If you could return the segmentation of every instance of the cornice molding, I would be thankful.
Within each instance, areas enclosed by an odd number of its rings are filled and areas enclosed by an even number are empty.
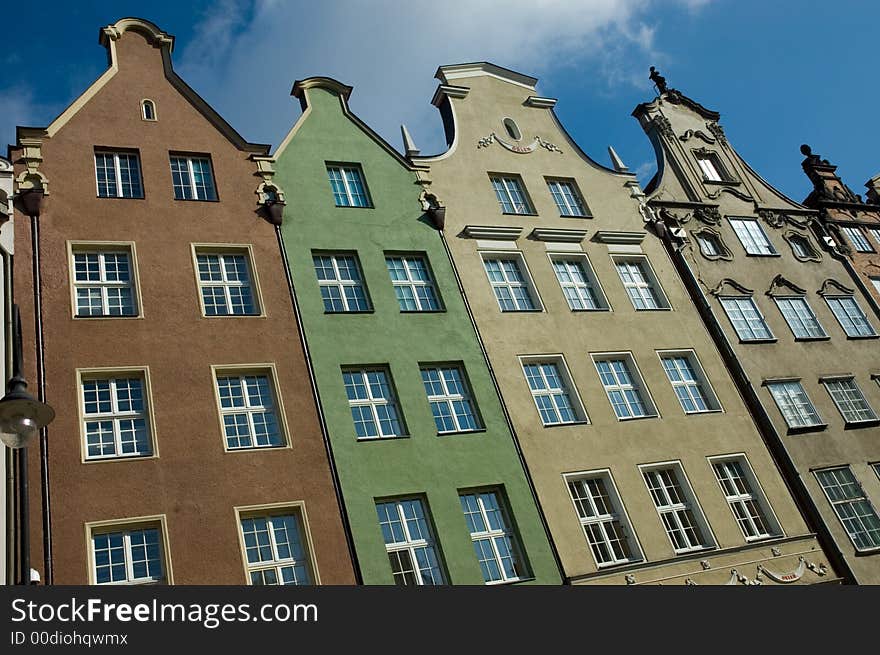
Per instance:
[[[824,281],[817,293],[822,296],[830,296],[843,294],[844,295],[852,296],[855,294],[855,290],[844,285],[836,280],[829,278]]]
[[[616,244],[637,245],[642,243],[646,236],[646,232],[636,232],[614,231],[603,230],[595,232],[591,240],[607,244]]]
[[[587,230],[581,230],[557,228],[534,228],[530,235],[539,241],[562,242],[571,242],[573,243],[580,242],[587,236]]]
[[[730,278],[724,278],[713,288],[708,292],[712,295],[718,297],[725,295],[724,291],[727,286],[738,292],[736,295],[753,297],[754,290],[750,289]]]
[[[537,96],[529,96],[524,103],[526,106],[538,108],[553,108],[557,103],[557,99],[553,98],[548,98]]]
[[[801,288],[780,274],[778,274],[773,279],[768,289],[765,294],[772,297],[783,295],[779,293],[780,289],[785,288],[794,293],[801,296],[805,296],[807,293],[806,289]]]
[[[469,238],[480,239],[510,241],[515,241],[520,237],[523,231],[523,227],[495,226],[488,226],[468,225],[463,229],[462,234]]]

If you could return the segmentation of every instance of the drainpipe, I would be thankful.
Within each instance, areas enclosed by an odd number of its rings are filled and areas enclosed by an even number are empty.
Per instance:
[[[660,238],[675,266],[728,369],[762,435],[764,441],[779,470],[788,489],[809,526],[813,528],[818,540],[835,569],[842,574],[847,584],[858,584],[829,530],[821,518],[818,510],[780,435],[776,430],[710,305],[703,294],[698,282],[680,249],[673,243],[670,229],[660,220],[661,230]]]
[[[339,478],[334,458],[328,429],[307,341],[304,330],[301,311],[297,299],[293,280],[283,236],[280,229],[280,224],[275,224],[275,233],[279,247],[290,296],[297,324],[300,341],[304,353],[311,389],[315,403],[325,449],[330,465],[330,472],[334,491],[341,514],[347,546],[353,565],[356,584],[362,585],[363,581],[353,540],[353,534],[349,518],[344,501]]]

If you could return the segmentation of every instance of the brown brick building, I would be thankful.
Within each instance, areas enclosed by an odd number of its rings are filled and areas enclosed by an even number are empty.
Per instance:
[[[355,577],[283,262],[272,226],[255,211],[271,173],[263,170],[268,146],[248,143],[175,74],[170,63],[174,39],[146,20],[127,18],[100,30],[100,41],[109,53],[109,69],[46,128],[19,128],[18,144],[11,150],[19,191],[43,190],[38,218],[18,215],[15,293],[24,320],[26,376],[58,413],[39,446],[30,448],[32,563],[46,583],[163,582],[181,584],[243,584],[247,582],[354,583]]]

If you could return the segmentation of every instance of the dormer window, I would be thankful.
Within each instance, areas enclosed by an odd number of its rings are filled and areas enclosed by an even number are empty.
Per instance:
[[[704,150],[694,152],[698,164],[703,176],[704,181],[715,182],[721,182],[730,181],[730,177],[725,170],[717,154],[713,152]]]
[[[157,119],[156,109],[154,101],[146,99],[141,102],[142,116],[143,120],[150,121],[156,121]]]

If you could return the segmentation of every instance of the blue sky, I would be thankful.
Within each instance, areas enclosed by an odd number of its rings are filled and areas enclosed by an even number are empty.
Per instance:
[[[326,74],[354,86],[351,108],[400,149],[399,123],[405,122],[424,155],[444,149],[439,115],[429,102],[437,81],[432,78],[438,65],[485,60],[540,78],[538,93],[560,99],[556,110],[571,134],[592,157],[607,165],[606,148],[610,143],[645,183],[655,169],[653,151],[630,111],[653,96],[647,68],[656,64],[671,85],[720,113],[729,139],[752,166],[779,189],[800,201],[809,193],[809,182],[800,169],[799,145],[805,142],[834,163],[855,193],[863,193],[863,182],[880,172],[880,151],[875,124],[880,93],[876,78],[876,35],[880,26],[880,3],[843,0],[827,3],[786,0],[505,0],[326,0],[322,3],[294,0],[134,1],[126,0],[51,0],[38,3],[6,3],[6,49],[0,52],[0,139],[11,142],[16,124],[45,125],[103,72],[107,59],[97,41],[98,28],[130,15],[148,18],[176,37],[175,70],[249,140],[277,145],[301,111],[289,93],[295,79]]]

